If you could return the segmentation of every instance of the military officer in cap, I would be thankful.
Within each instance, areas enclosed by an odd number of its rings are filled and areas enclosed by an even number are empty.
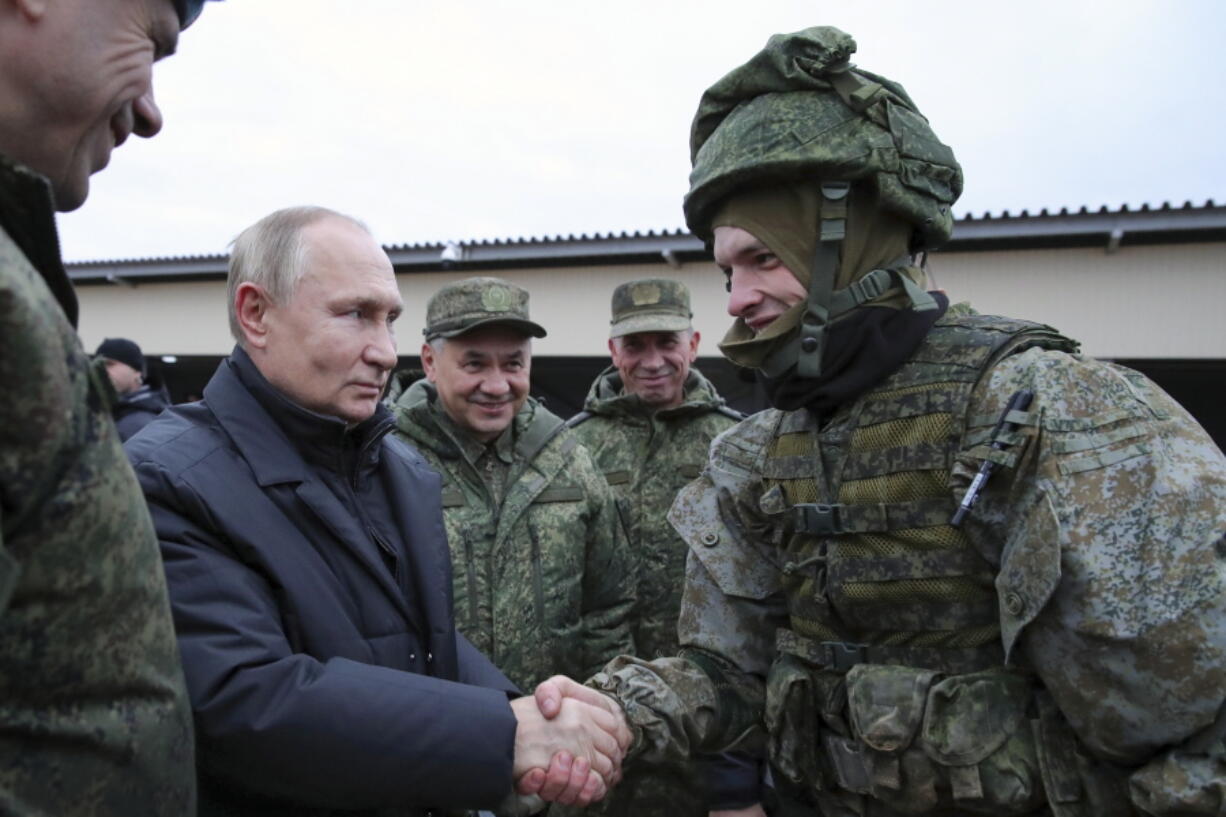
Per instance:
[[[462,632],[512,680],[526,688],[557,672],[588,676],[617,654],[634,653],[630,625],[634,601],[634,572],[611,491],[589,455],[562,420],[529,395],[532,339],[546,336],[545,329],[528,317],[528,291],[497,278],[469,278],[442,288],[428,302],[422,358],[426,376],[401,393],[393,405],[397,434],[414,445],[443,477],[444,519],[452,552],[457,623]]]
[[[582,411],[568,421],[617,496],[639,577],[637,606],[632,625],[638,656],[649,659],[676,654],[678,620],[687,546],[667,521],[667,513],[679,489],[700,475],[711,441],[744,417],[727,406],[711,382],[692,366],[698,355],[700,335],[693,327],[689,290],[680,282],[668,279],[643,279],[622,284],[612,292],[612,317],[608,345],[613,364],[593,382]],[[730,758],[710,758],[701,763],[680,763],[657,769],[640,767],[598,809],[606,814],[706,815],[709,809],[746,807],[758,801],[758,763]]]
[[[949,237],[962,170],[900,85],[849,63],[856,43],[837,28],[816,28],[772,38],[763,51],[706,91],[693,124],[691,188],[684,206],[690,228],[710,242],[728,283],[733,326],[720,348],[730,359],[762,371],[773,405],[715,440],[703,476],[681,492],[669,516],[690,547],[677,658],[619,659],[591,682],[633,726],[637,759],[650,761],[695,751],[765,746],[784,813],[835,815],[960,814],[1023,815],[1222,814],[1226,790],[1226,458],[1185,410],[1137,372],[1079,356],[1076,343],[1047,326],[975,312],[931,291],[913,255]],[[558,679],[537,692],[547,711],[562,693],[603,700],[586,688]]]

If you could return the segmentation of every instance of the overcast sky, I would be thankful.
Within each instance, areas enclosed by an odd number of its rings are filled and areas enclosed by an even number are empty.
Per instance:
[[[469,0],[229,0],[213,3],[181,40],[178,54],[155,68],[155,88],[167,125],[154,140],[130,139],[95,178],[84,208],[60,219],[63,250],[70,261],[221,253],[239,230],[280,206],[311,203],[332,207],[364,219],[385,245],[678,228],[688,175],[688,124],[704,88],[753,55],[772,33],[828,23],[852,33],[860,46],[853,62],[901,82],[963,164],[968,184],[956,214],[1029,210],[1226,200],[1226,73],[1223,69],[1226,5],[1222,0],[903,1],[665,0],[476,2]]]

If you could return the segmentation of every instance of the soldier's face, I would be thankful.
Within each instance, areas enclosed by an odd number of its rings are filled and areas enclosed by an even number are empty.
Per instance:
[[[741,319],[755,333],[759,333],[792,306],[806,298],[807,293],[803,285],[770,248],[746,230],[731,226],[721,226],[714,229],[714,260],[728,278],[730,292],[727,309],[730,315]]]
[[[684,399],[684,385],[691,366],[696,358],[700,336],[696,331],[652,332],[636,333],[609,340],[609,347],[613,363],[620,373],[624,388],[629,393],[637,394],[644,402],[657,408],[670,408],[680,405]]]
[[[78,208],[88,196],[90,175],[108,165],[112,151],[133,134],[150,138],[162,128],[162,115],[153,98],[152,63],[174,52],[179,36],[179,19],[170,0],[58,0],[50,3],[16,0],[29,40],[29,60],[22,79],[30,90],[25,127],[3,135],[3,151],[48,177],[53,188],[56,207],[63,212]]]
[[[505,326],[493,325],[478,328],[456,337],[445,339],[438,350],[427,342],[422,349],[422,362],[428,379],[436,386],[439,398],[450,419],[476,439],[487,442],[496,438],[509,426],[527,398],[530,386],[531,340],[519,331]]]
[[[273,386],[302,407],[352,423],[358,423],[372,416],[398,357],[393,325],[403,306],[389,259],[371,235],[343,219],[327,218],[303,228],[306,266],[287,304],[265,303],[258,318],[258,332],[247,331],[246,347],[257,365]],[[260,288],[249,282],[239,287],[240,313],[246,312],[241,300]]]

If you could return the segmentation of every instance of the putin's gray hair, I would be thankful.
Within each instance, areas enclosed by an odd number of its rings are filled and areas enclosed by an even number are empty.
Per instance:
[[[306,227],[328,218],[337,218],[351,223],[369,234],[369,228],[359,220],[327,208],[315,206],[298,206],[275,211],[241,232],[231,243],[227,283],[228,315],[231,334],[239,345],[243,345],[244,337],[236,311],[235,297],[240,285],[247,282],[254,283],[266,291],[274,304],[287,303],[306,268],[308,246],[302,239],[302,232]]]

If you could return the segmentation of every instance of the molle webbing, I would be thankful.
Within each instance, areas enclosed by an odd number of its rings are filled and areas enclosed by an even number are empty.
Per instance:
[[[784,559],[784,585],[788,593],[792,631],[785,637],[813,646],[808,652],[834,650],[846,664],[847,656],[953,671],[968,671],[1000,663],[998,612],[991,568],[972,547],[963,532],[947,523],[955,507],[949,488],[950,469],[961,442],[970,392],[983,373],[1001,354],[1031,345],[1060,346],[1052,329],[1018,321],[962,315],[941,319],[906,365],[852,405],[843,407],[822,430],[785,424],[769,452],[763,473],[792,508]]]

